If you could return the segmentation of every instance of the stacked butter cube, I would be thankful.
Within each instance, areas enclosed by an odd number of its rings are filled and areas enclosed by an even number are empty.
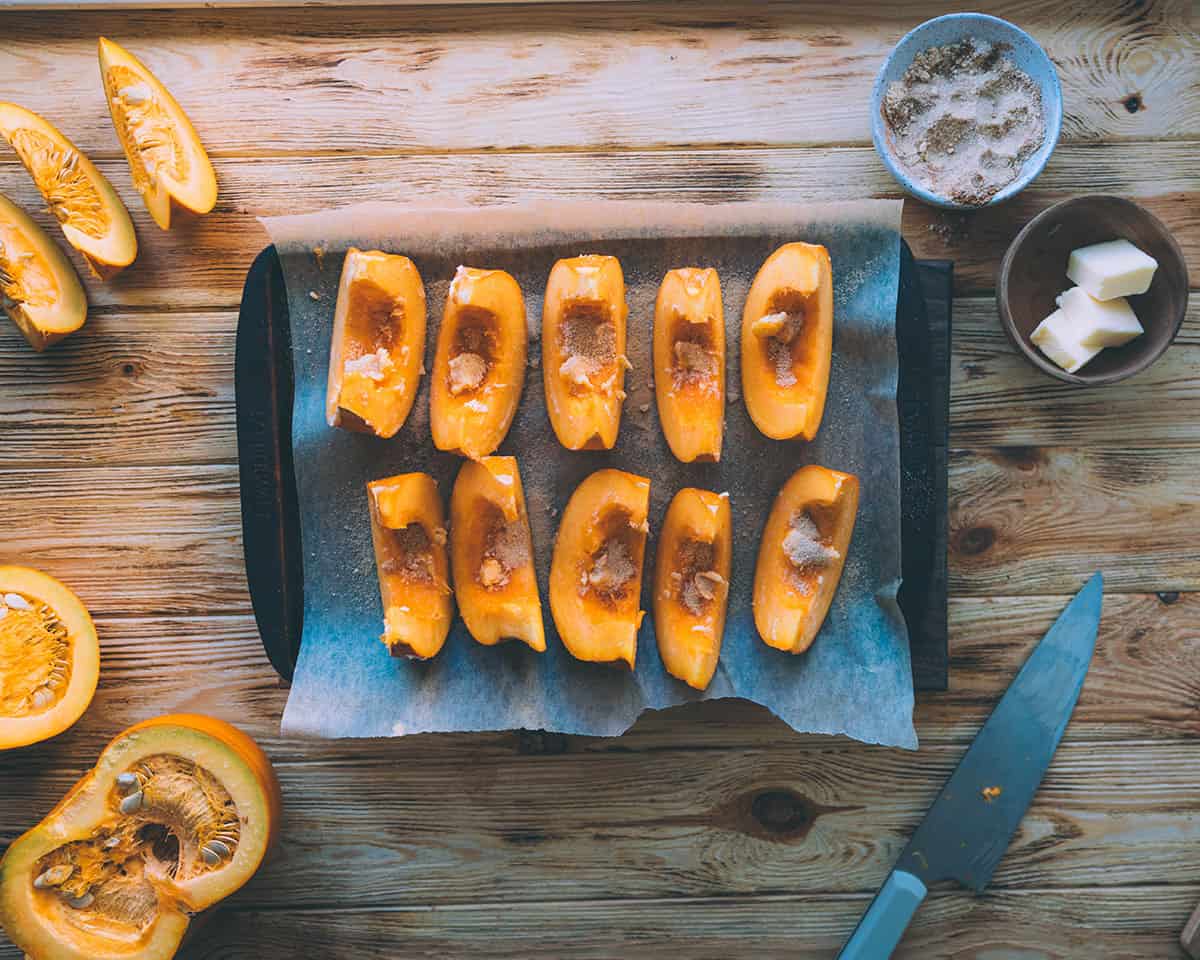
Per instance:
[[[1041,322],[1031,335],[1032,342],[1053,362],[1067,372],[1075,373],[1105,348],[1120,346],[1145,332],[1125,297],[1143,293],[1149,290],[1158,262],[1127,240],[1119,239],[1079,248],[1070,253],[1066,274],[1075,286],[1063,292],[1056,300],[1058,308]]]

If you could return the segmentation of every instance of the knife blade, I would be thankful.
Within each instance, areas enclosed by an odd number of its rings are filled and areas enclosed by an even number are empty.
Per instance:
[[[1097,572],[1070,602],[1027,659],[909,841],[877,897],[839,955],[837,960],[879,960],[891,954],[931,884],[951,878],[979,894],[986,887],[1040,784],[1071,716],[1092,658],[1102,608],[1103,580]]]

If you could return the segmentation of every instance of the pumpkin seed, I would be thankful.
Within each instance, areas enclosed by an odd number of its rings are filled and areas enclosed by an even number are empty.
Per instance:
[[[142,806],[143,800],[143,792],[140,790],[137,791],[123,798],[120,803],[119,808],[121,813],[126,815],[134,813]]]
[[[74,868],[72,864],[58,864],[47,869],[34,880],[33,885],[37,890],[60,885],[68,879],[73,872]]]

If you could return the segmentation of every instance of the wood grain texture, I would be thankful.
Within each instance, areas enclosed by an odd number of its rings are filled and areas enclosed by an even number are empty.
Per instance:
[[[124,161],[100,161],[99,165],[129,205],[139,237],[139,257],[133,266],[108,284],[84,276],[91,304],[104,308],[128,306],[199,310],[238,304],[246,270],[269,238],[254,218],[368,202],[483,204],[558,198],[661,199],[705,203],[751,200],[833,201],[853,197],[899,197],[899,189],[868,145],[833,148],[665,150],[612,152],[443,154],[439,155],[232,159],[216,160],[221,193],[215,212],[165,232],[151,222],[132,187]],[[973,213],[944,212],[910,200],[904,211],[904,235],[918,257],[954,260],[958,294],[991,291],[1003,252],[1024,223],[1046,207],[1079,192],[1080,187],[1124,195],[1144,205],[1174,232],[1188,261],[1193,286],[1200,284],[1200,174],[1195,163],[1195,142],[1139,142],[1060,146],[1035,184],[1009,203]],[[0,158],[0,191],[22,206],[55,237],[59,231],[25,172],[15,161]],[[69,250],[82,276],[87,272],[79,257]]]
[[[121,16],[118,40],[142,57],[188,111],[206,145],[217,155],[420,150],[432,145],[455,150],[725,144],[783,145],[868,143],[870,86],[885,55],[906,30],[952,6],[927,0],[902,6],[857,1],[761,4],[732,18],[722,3],[492,8],[485,17],[467,18],[459,9],[306,9],[303,34],[282,34],[276,11],[132,13]],[[1030,31],[1056,61],[1065,91],[1063,138],[1069,141],[1153,137],[1194,138],[1200,131],[1200,40],[1188,0],[1114,8],[1103,15],[1087,0],[1046,5],[1033,0],[1010,0],[990,8]],[[70,123],[69,135],[86,151],[114,157],[118,151],[97,80],[95,37],[115,27],[107,13],[86,10],[61,19],[49,35],[44,14],[6,14],[6,43],[0,53],[0,99],[21,99],[30,109]]]

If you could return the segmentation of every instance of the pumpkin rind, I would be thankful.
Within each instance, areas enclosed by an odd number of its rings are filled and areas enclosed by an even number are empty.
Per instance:
[[[87,609],[75,594],[57,579],[34,569],[17,566],[0,566],[0,685],[0,750],[32,744],[54,736],[71,727],[88,708],[97,686],[100,654],[96,631]],[[66,643],[65,660],[59,668],[39,660],[51,642],[57,650]],[[35,651],[32,645],[35,631],[43,649]],[[9,595],[21,598],[21,608],[15,606]],[[54,696],[53,701],[41,706],[39,701]],[[66,684],[55,679],[62,675]]]
[[[618,260],[613,256],[589,255],[556,261],[549,276],[543,307],[542,338],[542,361],[545,396],[551,424],[561,444],[568,449],[611,449],[617,440],[624,395],[624,376],[629,364],[626,354],[626,327],[628,310],[623,274]]]
[[[641,581],[648,525],[650,479],[614,469],[602,469],[588,476],[574,491],[562,516],[555,543],[550,576],[550,604],[557,631],[568,651],[579,660],[595,662],[624,662],[632,670],[635,666],[638,630],[645,612],[640,609]]]
[[[41,351],[84,325],[87,313],[86,296],[75,270],[52,239],[19,208],[5,197],[0,196],[0,299],[7,314],[35,350]]]
[[[831,263],[825,247],[796,241],[780,247],[763,264],[752,283],[743,311],[741,338],[741,363],[743,398],[752,420],[764,435],[772,439],[815,438],[820,425],[827,393],[832,354],[833,298]],[[773,326],[770,318],[780,318]]]
[[[675,457],[682,462],[719,461],[723,435],[725,398],[725,326],[719,279],[714,269],[682,268],[669,271],[660,285],[655,308],[653,344],[655,391],[659,416],[664,434]]]
[[[719,660],[725,624],[732,557],[732,522],[728,495],[692,488],[683,488],[673,497],[660,530],[656,556],[653,609],[655,636],[666,671],[699,691],[708,687]]]
[[[11,844],[0,865],[0,925],[19,948],[41,960],[166,960],[175,954],[193,913],[209,908],[242,886],[259,868],[276,834],[281,793],[270,763],[252,739],[222,721],[195,715],[174,715],[147,721],[122,732],[104,749],[92,770],[72,787],[45,820]],[[230,808],[236,815],[236,836],[212,844],[213,860],[202,859],[195,843],[210,818],[228,815]],[[46,873],[47,862],[70,866],[64,878],[35,884]],[[130,789],[121,787],[117,775],[136,778],[138,804],[129,806]],[[157,845],[156,837],[176,836],[174,854]],[[231,806],[213,806],[217,793]]]
[[[418,390],[425,348],[427,315],[424,285],[417,269],[408,257],[375,251],[362,251],[352,247],[347,251],[340,279],[331,345],[326,407],[328,425],[389,439],[399,431],[409,415]]]
[[[97,44],[102,81],[113,124],[126,155],[134,183],[153,219],[164,230],[170,228],[173,208],[178,207],[197,215],[207,214],[215,205],[218,193],[214,169],[188,116],[172,95],[138,58],[111,40],[101,37]]]
[[[524,299],[516,280],[505,271],[459,267],[450,286],[439,332],[430,389],[430,422],[435,447],[476,460],[493,452],[505,438],[516,413],[524,383],[528,346],[528,331]]]
[[[444,645],[453,617],[453,604],[446,547],[447,534],[443,505],[435,480],[426,473],[409,473],[371,482],[367,485],[374,548],[385,616],[385,628],[382,639],[393,655],[421,659],[434,657]]]
[[[838,586],[855,525],[860,485],[856,476],[814,465],[799,469],[778,493],[762,535],[755,573],[753,607],[756,626],[765,644],[792,653],[802,653],[812,644],[823,623]],[[790,533],[797,537],[797,545],[811,558],[798,565],[784,547]],[[803,556],[798,549],[793,549],[793,557]]]
[[[480,644],[493,645],[508,638],[518,639],[540,653],[546,649],[542,612],[533,560],[531,535],[523,490],[516,458],[493,456],[462,464],[451,497],[450,553],[457,607],[470,633]]]
[[[0,103],[0,135],[13,147],[58,221],[66,239],[84,258],[94,273],[102,279],[109,279],[133,262],[137,253],[136,235],[127,209],[109,182],[82,151],[55,127],[39,115],[13,103]]]

